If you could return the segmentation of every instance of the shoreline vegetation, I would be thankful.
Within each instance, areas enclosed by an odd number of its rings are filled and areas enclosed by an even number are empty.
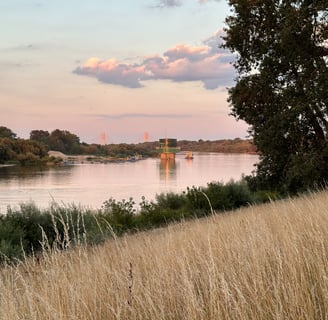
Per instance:
[[[158,194],[153,202],[142,197],[138,211],[132,198],[120,201],[110,198],[98,210],[72,204],[51,203],[46,209],[39,208],[32,202],[7,208],[7,213],[0,216],[0,296],[1,320],[26,318],[31,319],[220,319],[326,319],[328,315],[328,271],[326,267],[328,256],[328,214],[328,190],[307,192],[290,199],[286,193],[250,188],[248,177],[227,183],[211,182],[205,187],[189,187],[181,193]],[[15,157],[22,166],[49,161],[49,145],[34,140],[25,141],[13,137],[0,139],[0,154]],[[97,146],[91,149],[89,145],[78,144],[79,148],[58,150],[50,156],[59,164],[66,160],[95,161],[92,155],[112,157],[113,146]],[[227,142],[182,142],[181,150],[216,152],[219,144],[228,153],[241,149],[235,145],[245,145],[243,140],[237,139]],[[143,154],[135,145],[116,145],[115,156],[125,157]],[[142,143],[146,156],[152,156],[154,145]],[[76,158],[65,157],[59,161],[58,155],[71,154]],[[90,152],[81,155],[81,146]]]
[[[142,158],[153,157],[158,157],[158,153],[156,149],[159,145],[157,141],[132,144],[123,143],[99,145],[101,144],[88,144],[80,141],[78,136],[68,131],[57,129],[51,132],[40,130],[33,130],[30,134],[30,139],[25,139],[17,138],[17,135],[8,128],[4,127],[0,127],[0,165],[19,165],[23,166],[42,165],[57,165],[62,164],[64,160],[67,163],[78,161],[99,162],[107,162],[134,161]],[[241,153],[256,154],[257,152],[252,140],[237,139],[230,139],[207,141],[201,139],[197,141],[179,140],[178,145],[182,152],[207,152],[230,153]]]
[[[80,217],[80,225],[70,226],[72,212],[66,218],[64,208],[53,208],[61,212],[62,218],[53,218],[58,229],[53,245],[46,235],[48,231],[43,229],[42,250],[12,264],[6,261],[0,270],[1,289],[0,294],[1,319],[77,319],[273,319],[326,319],[328,315],[328,272],[326,265],[328,254],[327,212],[328,202],[327,190],[284,200],[243,208],[230,212],[199,217],[189,221],[185,219],[155,230],[133,234],[128,233],[118,238],[112,230],[112,238],[93,247],[88,242],[89,234],[77,231],[87,222]],[[59,229],[61,225],[66,226],[62,236]]]
[[[237,182],[231,181],[227,183],[215,182],[208,183],[206,187],[199,187],[193,186],[180,193],[172,192],[157,194],[154,201],[150,201],[142,197],[138,207],[133,198],[125,199],[118,201],[112,198],[104,201],[101,208],[95,209],[73,204],[59,204],[55,202],[51,203],[48,208],[40,208],[33,202],[21,203],[15,206],[8,206],[7,213],[0,215],[0,263],[12,261],[38,253],[43,250],[42,241],[45,236],[50,247],[56,246],[64,240],[72,245],[85,241],[90,245],[100,244],[114,235],[119,236],[162,227],[172,223],[203,217],[235,209],[253,204],[257,204],[280,198],[279,194],[271,192],[251,192],[245,180]]]
[[[73,205],[51,204],[48,209],[40,209],[32,203],[20,204],[18,208],[8,208],[8,213],[0,217],[0,298],[1,320],[18,319],[154,319],[158,320],[189,319],[315,320],[328,318],[328,153],[327,62],[328,18],[326,1],[227,1],[231,8],[217,46],[235,55],[233,65],[237,73],[233,86],[228,89],[228,101],[232,116],[247,123],[252,141],[244,142],[238,139],[217,143],[200,140],[196,142],[180,141],[180,149],[188,151],[261,153],[255,172],[238,182],[210,183],[205,187],[191,187],[181,194],[161,194],[152,202],[142,198],[138,212],[133,199],[119,201],[109,198],[98,211]],[[73,156],[82,155],[121,159],[140,155],[144,157],[156,156],[154,142],[139,144],[100,145],[83,143],[75,134],[57,129],[53,131],[33,130],[28,140],[20,139],[8,128],[0,126],[0,164],[38,165],[59,164],[64,160],[48,156],[49,149]]]

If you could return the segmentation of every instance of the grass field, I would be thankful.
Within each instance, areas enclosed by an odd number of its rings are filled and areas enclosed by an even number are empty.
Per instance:
[[[189,222],[172,225],[165,228],[123,237],[92,248],[84,246],[69,250],[50,253],[46,251],[39,257],[29,258],[15,266],[5,265],[0,271],[0,320],[15,319],[102,319],[244,319],[328,319],[328,192],[321,192],[305,197],[252,207]]]

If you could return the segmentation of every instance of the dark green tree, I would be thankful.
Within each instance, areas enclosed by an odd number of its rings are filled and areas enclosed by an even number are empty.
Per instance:
[[[64,153],[72,154],[76,154],[80,152],[80,140],[78,136],[69,132],[70,131],[56,129],[56,130],[52,131],[49,138],[49,148],[52,150],[60,151]]]
[[[30,140],[33,140],[44,143],[44,144],[49,145],[49,141],[50,135],[48,131],[40,130],[32,130],[30,133]]]
[[[223,47],[236,54],[234,66],[238,73],[235,86],[229,90],[229,99],[232,109],[232,115],[247,122],[250,126],[249,131],[260,153],[260,160],[255,175],[249,178],[250,185],[254,188],[271,189],[294,193],[322,184],[328,180],[328,108],[328,0],[317,1],[301,0],[297,1],[251,0],[230,0],[231,14],[227,17]]]
[[[2,126],[0,126],[0,138],[6,138],[15,139],[17,135],[10,129],[6,127]]]
[[[0,138],[0,164],[5,163],[8,161],[15,160],[16,160],[17,156],[16,147],[16,141],[12,139],[8,138]]]

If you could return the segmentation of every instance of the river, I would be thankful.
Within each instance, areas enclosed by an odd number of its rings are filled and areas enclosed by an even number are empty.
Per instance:
[[[32,201],[41,208],[48,207],[53,200],[62,205],[79,204],[92,208],[100,208],[103,202],[111,197],[117,200],[127,199],[131,196],[138,204],[143,196],[148,200],[154,200],[156,195],[163,192],[181,192],[189,186],[205,186],[209,182],[215,181],[226,182],[232,179],[239,180],[243,174],[250,174],[258,160],[258,156],[245,154],[195,153],[193,159],[185,159],[184,154],[177,154],[175,161],[165,161],[155,158],[149,158],[133,162],[99,164],[80,164],[46,168],[0,167],[0,213],[6,213],[8,206],[15,207],[20,203]]]

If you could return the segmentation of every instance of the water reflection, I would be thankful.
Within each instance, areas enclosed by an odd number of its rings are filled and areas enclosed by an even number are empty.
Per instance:
[[[5,185],[9,186],[13,184],[15,187],[17,183],[21,185],[23,184],[32,186],[36,184],[45,179],[49,179],[53,178],[57,183],[65,183],[65,182],[71,173],[72,167],[67,166],[59,167],[34,167],[9,166],[5,167],[0,167],[0,179],[1,185]]]
[[[15,177],[15,176],[21,178],[19,179],[34,177],[32,176],[37,176],[44,175],[48,169],[47,167],[40,167],[42,168],[36,167],[31,167],[11,166],[4,166],[0,168],[0,179],[2,178]]]
[[[159,170],[160,180],[165,182],[169,181],[176,180],[177,176],[177,167],[175,159],[160,159],[159,168]]]
[[[100,208],[103,202],[110,197],[119,200],[133,197],[137,202],[143,195],[149,200],[154,200],[156,195],[163,192],[180,192],[191,186],[203,186],[212,181],[228,181],[232,178],[236,180],[240,179],[241,174],[249,174],[253,169],[259,157],[252,155],[231,155],[208,153],[196,153],[193,160],[185,159],[184,154],[177,154],[175,160],[166,161],[155,158],[150,158],[135,162],[128,162],[116,164],[86,164],[48,168],[0,167],[0,214],[5,212],[8,205],[17,205],[22,202],[35,201],[40,207],[47,207],[52,200],[62,203],[73,203]]]
[[[186,158],[185,161],[188,167],[189,165],[189,167],[192,166],[193,162],[193,159],[189,158]]]

